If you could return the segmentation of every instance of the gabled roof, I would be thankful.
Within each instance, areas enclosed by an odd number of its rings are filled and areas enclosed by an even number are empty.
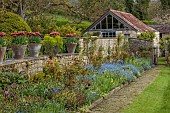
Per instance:
[[[148,25],[151,27],[162,33],[165,33],[170,34],[170,24],[158,24],[156,25]]]
[[[85,32],[91,29],[92,28],[100,21],[106,16],[109,14],[111,14],[119,19],[125,23],[133,29],[133,30],[141,32],[148,31],[154,31],[154,30],[145,24],[134,16],[132,14],[128,13],[115,10],[110,9],[109,11],[108,11],[104,14],[98,19],[89,27],[87,28]]]

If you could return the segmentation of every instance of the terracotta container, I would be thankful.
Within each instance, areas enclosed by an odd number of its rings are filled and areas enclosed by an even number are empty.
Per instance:
[[[31,57],[38,57],[39,56],[39,52],[41,48],[42,44],[38,44],[30,43],[28,46],[28,47],[30,54]]]
[[[27,46],[28,45],[12,45],[12,47],[13,55],[14,59],[19,59],[17,60],[22,59],[24,58],[24,57]]]
[[[77,43],[68,43],[66,44],[67,50],[67,52],[70,53],[74,53],[77,45]]]

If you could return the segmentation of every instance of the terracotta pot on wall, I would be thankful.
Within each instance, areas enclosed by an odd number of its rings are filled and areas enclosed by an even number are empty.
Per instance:
[[[24,58],[24,57],[27,46],[28,45],[12,45],[12,47],[13,55],[14,59],[19,59],[17,60],[22,59]]]
[[[39,56],[39,52],[41,48],[42,44],[38,44],[30,43],[28,46],[28,48],[30,52],[30,56],[33,57],[38,57]]]
[[[66,44],[67,50],[67,52],[70,53],[74,53],[77,45],[77,43],[68,43]]]
[[[2,64],[6,50],[6,47],[0,47],[0,64]]]

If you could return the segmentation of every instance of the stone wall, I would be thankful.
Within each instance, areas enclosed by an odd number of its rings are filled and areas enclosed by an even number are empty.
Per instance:
[[[142,53],[140,49],[141,48],[146,49],[150,49],[148,48],[152,49],[147,52],[149,52],[148,55],[149,53],[148,57],[152,59],[153,59],[154,54],[153,50],[154,44],[153,46],[153,42],[149,41],[141,40],[143,39],[134,38],[130,38],[129,41],[130,53],[132,53],[132,52],[136,55],[142,56],[140,55],[147,55],[143,53]]]
[[[43,71],[43,67],[47,62],[50,59],[46,56],[42,56],[35,58],[27,57],[21,60],[8,60],[4,62],[2,63],[4,64],[0,64],[0,70],[15,71],[19,72],[20,73],[27,73],[29,75],[34,75],[35,73]],[[70,65],[75,59],[79,59],[81,58],[79,54],[60,54],[55,57],[54,56],[54,61],[58,61],[59,63],[59,65]],[[83,57],[84,62],[87,63],[88,63],[88,61],[87,57]]]
[[[98,50],[100,46],[103,47],[104,51],[104,53],[102,54],[107,55],[108,53],[108,49],[109,47],[113,49],[115,51],[117,43],[117,38],[98,38],[95,42],[96,48]]]
[[[92,47],[94,44],[96,47],[96,53],[97,53],[99,48],[102,47],[104,49],[103,53],[104,55],[108,55],[108,49],[109,47],[115,51],[116,49],[117,42],[117,38],[100,38],[94,37],[92,38],[96,38],[94,42],[90,41],[88,44],[88,48]],[[81,50],[82,48],[81,52],[84,52],[82,51],[84,46],[83,39],[81,39],[80,43],[81,42],[80,44]]]

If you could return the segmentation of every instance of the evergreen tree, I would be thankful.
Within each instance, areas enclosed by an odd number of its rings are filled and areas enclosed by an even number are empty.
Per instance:
[[[133,14],[138,18],[141,20],[148,20],[148,12],[149,4],[150,0],[135,0],[134,10]]]
[[[125,0],[125,11],[133,14],[133,10],[134,0]]]

